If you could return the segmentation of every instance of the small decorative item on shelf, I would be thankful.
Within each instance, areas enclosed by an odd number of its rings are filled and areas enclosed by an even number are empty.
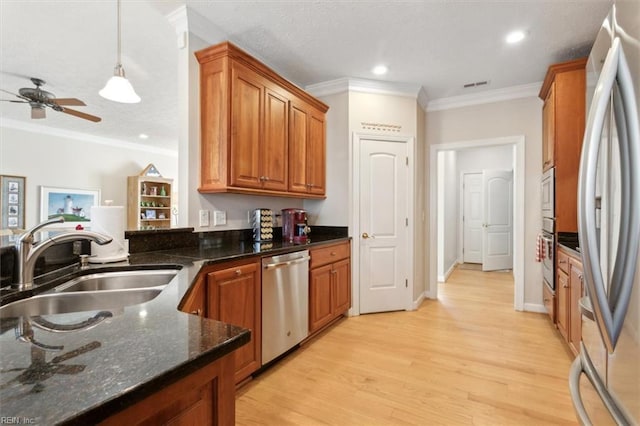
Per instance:
[[[160,192],[160,196],[166,196],[167,194],[165,188],[165,186],[162,186]]]
[[[147,188],[146,183],[142,183],[141,191],[141,195],[146,195],[147,193]]]
[[[159,219],[164,219],[166,218],[164,213],[159,213],[158,218]]]
[[[156,196],[157,194],[157,187],[153,186],[150,189],[150,195],[152,196]]]
[[[147,219],[156,219],[156,214],[155,210],[146,210],[145,213]]]

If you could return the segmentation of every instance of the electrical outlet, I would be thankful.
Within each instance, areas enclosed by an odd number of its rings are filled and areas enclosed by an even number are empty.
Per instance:
[[[213,214],[213,225],[216,226],[226,225],[226,212],[224,211],[214,211]]]
[[[199,226],[202,227],[208,227],[209,225],[209,211],[207,210],[200,210],[199,213]]]

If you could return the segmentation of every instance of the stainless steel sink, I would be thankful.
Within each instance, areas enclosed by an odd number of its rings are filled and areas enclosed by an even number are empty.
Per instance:
[[[97,273],[78,277],[58,286],[53,290],[56,292],[76,292],[109,290],[136,289],[161,286],[167,285],[178,273],[178,269],[157,269],[155,270],[143,270],[121,271]]]
[[[125,307],[150,301],[160,294],[165,286],[117,290],[72,292],[43,294],[20,300],[0,307],[0,320],[10,318],[24,316],[34,316],[60,314],[98,310],[121,309]]]
[[[156,269],[152,270],[134,270],[105,272],[95,273],[78,277],[66,282],[43,294],[20,300],[0,307],[0,319],[24,316],[34,316],[60,314],[98,310],[114,310],[150,301],[159,295],[166,286],[178,274],[178,269]]]

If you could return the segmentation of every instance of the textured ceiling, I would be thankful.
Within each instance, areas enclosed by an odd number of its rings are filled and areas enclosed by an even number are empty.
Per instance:
[[[430,100],[542,81],[549,64],[586,55],[612,0],[506,0],[357,1],[187,1],[187,7],[206,18],[240,47],[256,54],[273,68],[298,85],[304,86],[343,77],[376,79],[369,71],[376,63],[384,63],[390,68],[383,80],[423,85]],[[154,1],[122,0],[123,66],[144,102],[134,105],[119,105],[103,99],[96,94],[109,77],[115,64],[115,1],[0,1],[1,37],[0,88],[15,92],[21,87],[31,86],[26,76],[36,76],[47,80],[47,89],[59,97],[78,97],[88,104],[76,109],[103,117],[102,123],[95,124],[52,111],[38,124],[166,148],[176,149],[178,131],[176,41],[174,31],[164,16],[185,2],[177,0]],[[28,106],[1,102],[1,117],[30,122]],[[525,30],[529,36],[518,46],[505,45],[505,33],[515,29]],[[464,90],[462,84],[489,79],[490,85]],[[140,132],[152,136],[145,142],[136,138]]]

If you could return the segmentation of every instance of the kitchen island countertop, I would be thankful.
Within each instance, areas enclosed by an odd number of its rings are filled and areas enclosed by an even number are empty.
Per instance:
[[[349,239],[329,236],[315,238],[311,244],[296,245],[277,242],[261,244],[241,241],[134,254],[125,262],[95,266],[85,270],[75,268],[66,276],[47,284],[35,281],[43,291],[75,275],[107,269],[128,268],[143,268],[148,265],[173,265],[180,268],[175,278],[151,301],[111,312],[111,316],[92,328],[70,332],[53,332],[42,329],[36,324],[31,327],[34,344],[18,341],[15,333],[19,328],[19,318],[2,319],[0,339],[0,416],[19,418],[32,424],[93,424],[141,400],[167,385],[239,348],[250,340],[250,330],[180,312],[177,308],[203,266],[245,258],[276,255]],[[70,324],[79,323],[94,315],[94,311],[59,315],[47,315],[44,319],[50,322]]]

